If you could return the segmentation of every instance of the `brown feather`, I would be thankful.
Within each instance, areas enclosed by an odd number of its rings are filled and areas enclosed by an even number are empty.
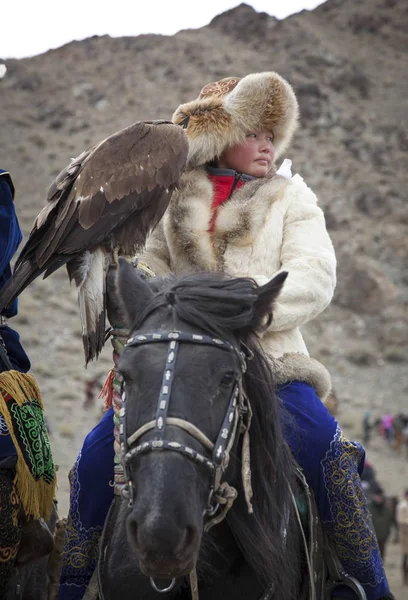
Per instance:
[[[67,201],[63,209],[64,218],[59,221],[58,227],[51,222],[50,227],[49,227],[43,231],[42,237],[36,249],[35,256],[39,267],[42,268],[47,265],[47,261],[55,254],[58,253],[59,248],[58,247],[61,241],[64,240],[66,234],[76,222],[75,207],[75,203]]]
[[[61,172],[50,186],[47,197],[47,204],[36,219],[27,241],[16,263],[13,282],[8,285],[7,293],[0,292],[0,310],[9,303],[34,279],[44,272],[47,276],[64,264],[74,261],[84,252],[93,250],[101,244],[107,249],[126,254],[135,252],[143,246],[149,233],[161,219],[169,203],[173,191],[185,167],[188,151],[188,142],[184,130],[169,121],[134,123],[84,151]],[[102,317],[93,315],[90,307],[86,306],[83,312],[90,311],[87,320],[93,330],[85,332],[87,357],[92,358],[100,352]],[[82,301],[86,304],[86,293]]]
[[[69,262],[67,268],[70,280],[74,279],[78,290],[78,297],[79,311],[82,329],[82,336],[86,363],[100,353],[105,342],[106,306],[106,277],[109,266],[109,261],[105,251],[100,246],[91,251],[87,251]]]

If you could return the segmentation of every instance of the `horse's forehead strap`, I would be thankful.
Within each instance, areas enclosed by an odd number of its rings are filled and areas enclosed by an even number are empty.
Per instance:
[[[129,347],[141,345],[154,342],[165,342],[169,343],[176,342],[191,342],[203,345],[208,345],[215,346],[221,349],[234,352],[241,356],[240,352],[234,345],[227,341],[212,336],[188,333],[177,331],[173,331],[171,332],[138,334],[130,337],[124,347]]]

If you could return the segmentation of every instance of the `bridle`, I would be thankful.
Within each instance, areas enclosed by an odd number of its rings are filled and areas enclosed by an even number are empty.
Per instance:
[[[247,430],[248,420],[244,418],[251,413],[249,402],[242,389],[242,377],[246,370],[246,355],[230,343],[211,336],[172,331],[163,333],[149,333],[136,335],[127,341],[125,348],[154,343],[167,343],[168,347],[155,419],[143,425],[135,432],[128,437],[126,425],[126,386],[122,390],[122,407],[120,412],[122,461],[125,469],[125,485],[123,494],[129,501],[131,507],[135,498],[132,484],[130,462],[135,456],[157,451],[172,451],[177,452],[208,469],[212,476],[207,514],[215,515],[216,509],[212,501],[217,494],[221,485],[222,476],[228,466],[230,450],[234,444],[239,424],[240,433]],[[235,381],[224,418],[215,443],[210,440],[204,433],[189,421],[168,416],[173,382],[179,347],[182,342],[213,346],[234,353],[239,359],[240,371]],[[210,459],[190,447],[166,437],[167,426],[176,426],[186,431],[212,454]],[[141,443],[131,448],[145,433],[154,429],[154,439]]]
[[[204,529],[208,531],[212,526],[222,521],[231,507],[237,495],[237,491],[222,479],[229,463],[230,452],[236,441],[237,433],[244,436],[242,444],[242,469],[243,485],[249,512],[252,512],[251,500],[252,496],[249,449],[249,431],[252,413],[249,401],[243,390],[242,378],[246,370],[246,360],[252,358],[252,353],[243,345],[239,348],[229,342],[207,335],[173,331],[169,332],[136,334],[128,339],[125,348],[155,343],[168,343],[167,351],[155,419],[143,425],[128,437],[126,425],[126,384],[122,389],[122,407],[120,411],[120,437],[125,483],[122,494],[128,501],[129,506],[134,505],[135,491],[132,484],[131,460],[135,457],[152,452],[165,451],[178,452],[190,460],[203,466],[210,471],[211,481],[207,505],[203,513],[203,517],[209,517]],[[215,444],[193,424],[183,419],[168,416],[170,406],[172,389],[179,348],[182,343],[212,346],[234,354],[238,360],[239,372],[236,377],[226,411]],[[211,453],[210,459],[205,453],[201,453],[188,446],[166,436],[167,426],[177,427],[185,431]],[[174,586],[175,580],[165,589],[158,588],[155,581],[150,579],[154,589],[159,592],[167,592]],[[152,440],[142,442],[142,436],[153,429],[154,435]],[[192,576],[189,577],[193,587]]]

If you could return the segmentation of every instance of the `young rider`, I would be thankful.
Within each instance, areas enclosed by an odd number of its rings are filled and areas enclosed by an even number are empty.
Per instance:
[[[178,276],[197,271],[222,271],[231,276],[248,276],[263,285],[282,269],[289,273],[274,310],[272,323],[262,335],[262,346],[269,357],[278,383],[277,393],[298,427],[287,428],[285,436],[314,493],[323,525],[338,553],[348,574],[361,582],[369,600],[377,600],[387,596],[389,590],[360,479],[364,461],[364,450],[360,445],[347,440],[336,421],[322,403],[330,390],[330,378],[325,368],[309,356],[299,328],[322,312],[331,301],[335,285],[335,254],[316,196],[299,175],[291,176],[289,160],[277,171],[275,164],[287,147],[297,126],[298,106],[292,87],[275,72],[253,73],[241,79],[231,77],[206,85],[196,99],[180,106],[173,115],[173,122],[185,128],[190,147],[187,167],[165,215],[149,239],[138,266],[159,276],[173,273]],[[109,483],[113,479],[112,414],[111,408],[101,422],[88,436],[71,474],[71,506],[65,543],[64,562],[59,599],[81,598],[96,562],[97,542],[113,493]],[[337,597],[355,599],[351,591],[345,589],[337,591]],[[121,347],[119,337],[115,342],[115,360]],[[84,499],[92,492],[92,503]]]

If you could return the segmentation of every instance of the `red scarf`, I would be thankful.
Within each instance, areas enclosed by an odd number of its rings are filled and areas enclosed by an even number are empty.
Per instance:
[[[243,186],[246,182],[241,179],[237,179],[231,175],[223,175],[209,174],[209,177],[213,185],[214,190],[214,194],[211,207],[211,212],[212,214],[208,231],[213,232],[215,227],[215,223],[220,205],[222,204],[230,198],[232,192]]]

